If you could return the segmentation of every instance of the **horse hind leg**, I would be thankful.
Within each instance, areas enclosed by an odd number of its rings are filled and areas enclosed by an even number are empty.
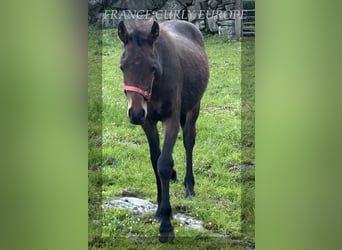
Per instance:
[[[195,183],[193,172],[193,149],[195,144],[196,132],[196,122],[199,114],[200,104],[198,103],[195,107],[184,116],[181,118],[183,118],[181,122],[182,127],[183,131],[183,143],[185,148],[186,154],[186,175],[184,180],[185,192],[185,197],[190,197],[195,195],[194,187]]]

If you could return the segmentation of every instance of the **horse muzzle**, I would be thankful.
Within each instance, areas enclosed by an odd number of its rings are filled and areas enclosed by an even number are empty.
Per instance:
[[[138,93],[129,91],[126,94],[128,101],[128,105],[127,114],[131,123],[136,125],[140,125],[143,124],[147,116],[147,102],[143,96]]]
[[[143,108],[136,110],[131,109],[133,108],[129,108],[128,111],[128,116],[132,124],[139,125],[143,124],[146,118],[147,112]]]

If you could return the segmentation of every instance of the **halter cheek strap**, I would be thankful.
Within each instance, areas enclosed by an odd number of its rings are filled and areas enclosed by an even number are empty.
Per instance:
[[[133,86],[127,85],[125,85],[124,88],[125,94],[127,90],[128,91],[135,92],[141,95],[148,101],[150,101],[152,94],[152,92],[147,91],[141,89]],[[152,91],[152,89],[150,90]]]

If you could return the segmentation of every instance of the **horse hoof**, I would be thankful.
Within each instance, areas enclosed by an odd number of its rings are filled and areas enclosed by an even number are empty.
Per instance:
[[[171,182],[173,183],[177,182],[177,174],[175,170],[173,168],[171,175]]]
[[[170,242],[173,241],[175,237],[173,229],[171,231],[165,232],[160,232],[159,241],[162,243]]]
[[[195,193],[193,189],[191,190],[187,188],[186,187],[185,197],[187,198],[195,196]]]

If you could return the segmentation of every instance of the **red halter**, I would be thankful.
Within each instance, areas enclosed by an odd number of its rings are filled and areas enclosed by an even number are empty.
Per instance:
[[[150,101],[152,93],[152,89],[151,87],[151,92],[145,91],[139,88],[133,86],[127,85],[124,86],[124,90],[125,92],[128,91],[135,92],[141,95],[148,101]]]
[[[146,101],[150,101],[150,100],[152,96],[152,91],[154,79],[155,79],[154,76],[153,76],[150,87],[150,91],[140,89],[140,88],[130,85],[124,85],[124,91],[126,95],[126,91],[136,92],[137,93],[143,96],[146,100]]]

